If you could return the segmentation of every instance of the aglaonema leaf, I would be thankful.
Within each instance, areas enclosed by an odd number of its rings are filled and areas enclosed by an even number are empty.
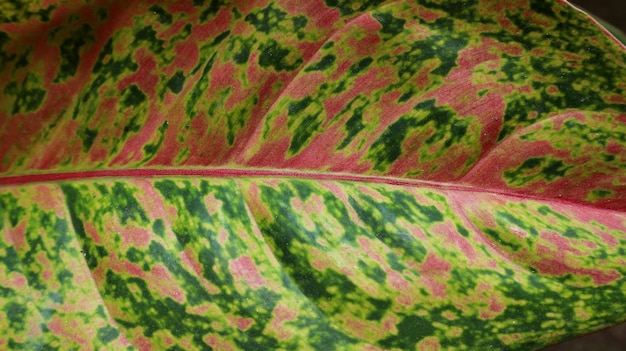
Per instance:
[[[7,317],[0,320],[0,347],[4,349],[240,349],[433,350],[534,349],[626,320],[626,52],[623,46],[588,16],[562,1],[294,1],[256,1],[130,2],[96,0],[88,4],[68,1],[48,4],[6,2],[0,15],[0,233],[0,308]]]

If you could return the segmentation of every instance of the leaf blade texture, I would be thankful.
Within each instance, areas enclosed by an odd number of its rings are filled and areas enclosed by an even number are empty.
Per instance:
[[[626,320],[623,249],[626,238],[626,93],[626,50],[588,17],[563,1],[483,1],[247,2],[195,1],[191,3],[97,1],[87,6],[65,1],[41,7],[8,4],[0,20],[0,156],[0,230],[3,235],[0,307],[6,313],[0,345],[13,349],[51,347],[154,349],[424,349],[534,349]]]

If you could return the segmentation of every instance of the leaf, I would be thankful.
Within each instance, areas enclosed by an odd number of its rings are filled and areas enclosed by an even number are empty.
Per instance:
[[[626,268],[623,250],[626,243],[626,50],[586,15],[564,2],[536,1],[379,1],[137,2],[95,1],[87,5],[60,3],[44,5],[5,3],[0,20],[0,156],[0,233],[0,307],[7,317],[0,322],[0,346],[10,349],[70,348],[93,349],[335,349],[339,350],[534,349],[626,320]]]

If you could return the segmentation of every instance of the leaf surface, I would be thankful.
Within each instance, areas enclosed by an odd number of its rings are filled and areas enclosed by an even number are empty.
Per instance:
[[[66,1],[38,7],[7,3],[0,18],[0,216],[0,292],[0,306],[7,316],[0,324],[2,348],[181,349],[393,349],[534,349],[626,320],[624,247],[626,240],[626,59],[624,47],[586,15],[564,2],[538,1],[303,2],[291,1],[218,2],[144,2],[95,1],[88,6]]]

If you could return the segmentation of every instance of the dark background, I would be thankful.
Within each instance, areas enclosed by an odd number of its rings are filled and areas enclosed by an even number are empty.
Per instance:
[[[622,351],[626,350],[626,323],[620,325],[571,340],[544,349],[544,351]],[[626,0],[570,0],[570,2],[582,8],[616,27],[626,34]]]

